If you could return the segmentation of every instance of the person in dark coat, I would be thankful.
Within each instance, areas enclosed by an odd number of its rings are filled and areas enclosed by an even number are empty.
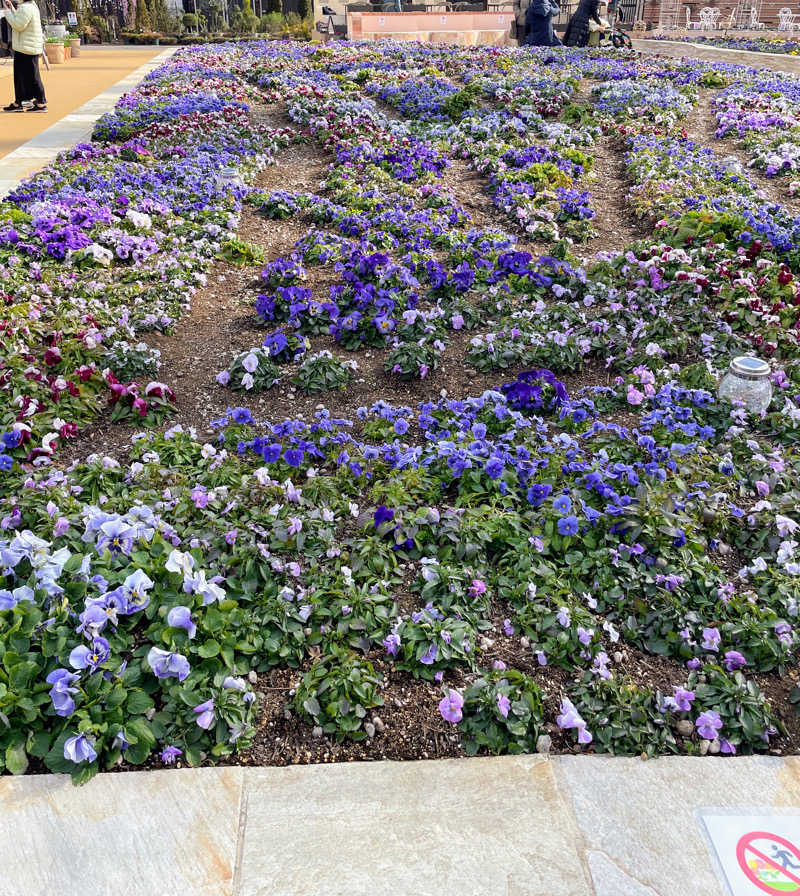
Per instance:
[[[585,47],[588,42],[590,33],[589,22],[591,18],[597,25],[601,24],[599,13],[599,0],[580,0],[579,6],[570,19],[565,32],[563,40],[564,45],[572,47]]]
[[[526,12],[525,23],[525,44],[532,46],[561,46],[561,41],[556,37],[553,27],[552,18],[560,13],[560,7],[557,0],[532,0]]]

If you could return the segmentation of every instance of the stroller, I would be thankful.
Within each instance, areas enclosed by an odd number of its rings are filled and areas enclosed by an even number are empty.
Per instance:
[[[619,49],[632,49],[632,43],[628,33],[619,28],[617,24],[623,21],[622,13],[618,3],[613,0],[609,6],[608,20],[611,28],[602,35],[599,46],[604,47],[613,47]]]

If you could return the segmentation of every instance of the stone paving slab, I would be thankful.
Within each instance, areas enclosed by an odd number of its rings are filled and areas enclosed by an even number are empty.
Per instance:
[[[242,770],[235,768],[100,775],[83,788],[75,788],[67,776],[31,776],[23,778],[0,777],[0,896],[196,896],[232,896],[241,806]]]
[[[242,853],[239,896],[428,896],[589,896],[593,891],[578,851],[578,831],[567,802],[556,783],[553,763],[542,757],[528,756],[431,762],[301,766],[292,768],[250,770],[247,774],[247,818]]]
[[[699,757],[671,757],[646,762],[626,757],[562,757],[555,762],[562,788],[569,795],[597,896],[718,896],[727,895],[702,822],[703,810],[740,811],[745,815],[782,814],[788,807],[797,812],[797,841],[800,845],[800,758],[745,757],[711,762]]]
[[[0,777],[0,896],[345,896],[726,896],[764,896],[735,869],[737,833],[725,845],[712,832],[726,826],[781,832],[800,849],[800,757],[672,758],[649,760],[579,756],[522,756],[404,763],[385,762],[267,768],[234,768],[144,772],[98,776],[82,788],[74,788],[67,776]]]

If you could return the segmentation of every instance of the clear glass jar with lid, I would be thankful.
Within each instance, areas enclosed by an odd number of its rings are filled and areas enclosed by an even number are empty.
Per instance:
[[[767,410],[772,398],[772,386],[770,378],[770,367],[764,360],[750,356],[739,356],[732,360],[728,371],[722,379],[718,389],[718,396],[733,403],[740,401],[752,413],[759,414]]]
[[[234,167],[222,167],[219,172],[216,179],[218,188],[233,186],[239,187],[244,186],[244,180],[238,169]]]

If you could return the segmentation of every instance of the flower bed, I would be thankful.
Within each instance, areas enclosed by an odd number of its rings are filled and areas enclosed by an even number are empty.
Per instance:
[[[717,82],[728,117],[761,82],[752,70],[598,52],[461,49],[388,43],[326,46],[256,43],[181,51],[98,123],[94,139],[20,187],[0,208],[0,253],[5,311],[0,369],[0,713],[0,761],[10,773],[43,766],[86,780],[99,769],[125,764],[223,761],[264,741],[269,681],[284,682],[278,718],[298,724],[303,744],[376,744],[392,735],[393,710],[408,691],[414,723],[437,726],[452,752],[530,752],[549,733],[557,748],[633,754],[753,752],[796,747],[796,653],[800,563],[797,559],[800,368],[797,220],[780,204],[764,201],[757,179],[681,132],[702,85]],[[147,332],[169,333],[218,258],[261,274],[246,298],[264,339],[227,359],[210,344],[219,391],[234,405],[214,419],[169,423],[179,386],[147,343]],[[732,356],[750,351],[770,360],[775,396],[763,415],[716,398],[716,384]],[[58,459],[64,442],[99,416],[146,425],[123,460],[96,454],[65,467]],[[592,244],[594,216],[623,185],[650,237],[617,248]],[[325,180],[296,189],[260,189],[264,169],[290,143],[321,154]],[[275,258],[235,231],[244,206],[268,226],[293,228],[294,248]],[[496,218],[478,223],[471,197],[449,178],[458,164],[470,170]],[[617,155],[627,183],[603,183],[593,172],[599,145]],[[377,369],[381,394],[359,407],[347,397],[369,365]],[[276,395],[291,384],[312,397],[302,413],[284,417]],[[254,107],[270,106],[286,127],[260,126]]]

